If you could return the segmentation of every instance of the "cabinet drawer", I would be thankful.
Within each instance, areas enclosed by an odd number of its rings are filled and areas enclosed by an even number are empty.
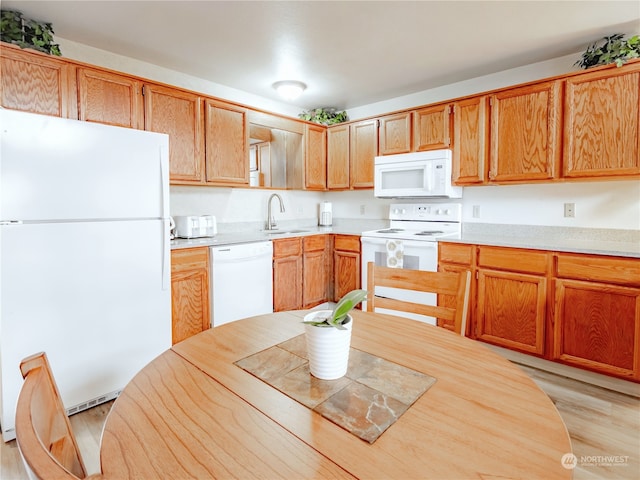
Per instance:
[[[623,285],[640,286],[640,259],[581,255],[559,254],[557,264],[557,276],[561,278],[606,282]]]
[[[441,262],[454,263],[466,265],[471,265],[473,256],[473,245],[460,244],[440,243],[438,244],[439,250],[439,261]]]
[[[209,247],[197,247],[195,248],[175,249],[171,251],[171,261],[172,271],[178,271],[184,269],[191,269],[197,267],[208,266],[209,256]]]
[[[479,247],[478,266],[505,270],[539,274],[546,274],[548,269],[550,253],[512,248],[490,247]]]
[[[301,255],[302,251],[302,239],[298,237],[298,238],[283,239],[273,240],[273,254],[274,258],[292,256],[297,256]]]
[[[360,251],[360,236],[344,235],[335,235],[334,246],[335,250],[356,252],[359,253]]]
[[[326,235],[314,235],[302,238],[303,242],[303,248],[304,252],[315,251],[320,251],[325,249],[326,241]]]

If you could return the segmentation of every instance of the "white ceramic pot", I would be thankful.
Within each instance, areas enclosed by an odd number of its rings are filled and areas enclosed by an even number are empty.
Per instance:
[[[331,380],[341,378],[347,373],[351,335],[353,320],[349,314],[349,321],[344,325],[346,329],[342,330],[332,327],[321,327],[305,324],[305,334],[310,373],[317,378],[325,380]],[[332,310],[317,310],[309,313],[303,317],[305,321],[320,317],[331,315]]]

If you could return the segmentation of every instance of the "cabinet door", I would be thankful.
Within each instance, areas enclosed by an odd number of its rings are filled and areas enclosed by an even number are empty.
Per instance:
[[[326,272],[325,252],[323,251],[304,252],[303,257],[303,308],[309,308],[320,304],[327,301],[326,294],[327,277]]]
[[[487,174],[489,138],[489,121],[488,96],[481,96],[457,102],[454,105],[453,121],[454,125],[452,167],[453,183],[460,185],[484,183],[487,179]]]
[[[617,69],[603,71],[568,78],[566,82],[564,140],[563,175],[569,177],[594,177],[616,175],[631,175],[640,173],[640,66],[636,66],[636,70],[621,72]]]
[[[248,126],[246,111],[245,109],[221,102],[206,100],[205,104],[206,118],[206,182],[249,185]]]
[[[145,130],[168,134],[170,151],[170,182],[176,184],[204,184],[204,127],[201,98],[197,95],[179,90],[151,84],[146,84],[143,89],[144,101]]]
[[[325,190],[327,186],[327,129],[321,126],[305,125],[305,188],[311,190]]]
[[[553,358],[572,365],[624,378],[640,379],[640,289],[603,283],[558,279],[556,283],[556,297],[554,343]]]
[[[476,320],[476,338],[500,346],[542,356],[544,352],[544,342],[547,292],[547,281],[546,277],[527,274],[478,269]]]
[[[350,186],[353,188],[373,188],[374,176],[374,158],[377,154],[378,142],[378,124],[377,120],[369,120],[350,125],[350,150],[349,154],[350,166]]]
[[[418,110],[414,112],[414,150],[419,151],[449,148],[451,143],[450,134],[450,124],[451,120],[450,115],[451,110],[450,105],[437,105]]]
[[[302,257],[299,255],[287,257],[279,258],[274,259],[273,273],[274,277],[274,312],[299,309],[302,308]]]
[[[333,300],[338,301],[347,293],[352,290],[361,288],[361,264],[360,239],[358,236],[346,235],[335,235],[334,240],[334,256],[333,260],[334,274],[334,285]]]
[[[63,60],[40,54],[15,49],[5,45],[0,48],[0,82],[1,90],[0,97],[1,105],[6,108],[53,116],[76,118],[75,109],[75,99],[70,93],[74,90],[70,87],[72,80],[71,67]]]
[[[132,78],[101,71],[84,68],[79,68],[77,72],[78,107],[78,118],[81,120],[131,128],[141,129],[144,125],[143,105],[140,82]]]
[[[196,248],[192,249],[172,250],[172,340],[173,344],[177,343],[210,327],[209,280],[209,266],[208,248]]]
[[[327,189],[348,189],[350,184],[349,173],[349,152],[350,138],[349,140],[350,129],[349,125],[341,125],[330,127],[327,131]]]
[[[529,86],[507,90],[491,95],[491,138],[489,179],[498,182],[539,180],[555,178],[558,174],[559,160],[560,108],[559,81],[541,83]]]
[[[399,114],[391,115],[380,118],[379,149],[379,155],[385,155],[407,153],[411,151],[412,145],[412,116],[411,111]]]

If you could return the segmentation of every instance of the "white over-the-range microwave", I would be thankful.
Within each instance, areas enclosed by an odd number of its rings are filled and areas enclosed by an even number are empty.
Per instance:
[[[374,157],[374,196],[385,198],[422,198],[426,197],[457,198],[462,198],[462,187],[452,186],[452,152],[448,149],[436,150]]]

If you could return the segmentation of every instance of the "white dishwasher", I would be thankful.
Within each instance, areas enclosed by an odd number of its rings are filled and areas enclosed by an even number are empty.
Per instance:
[[[211,318],[213,327],[237,320],[261,314],[273,313],[273,286],[272,263],[273,248],[271,240],[251,243],[238,244],[210,247],[210,257],[212,277],[211,294],[212,301]]]

